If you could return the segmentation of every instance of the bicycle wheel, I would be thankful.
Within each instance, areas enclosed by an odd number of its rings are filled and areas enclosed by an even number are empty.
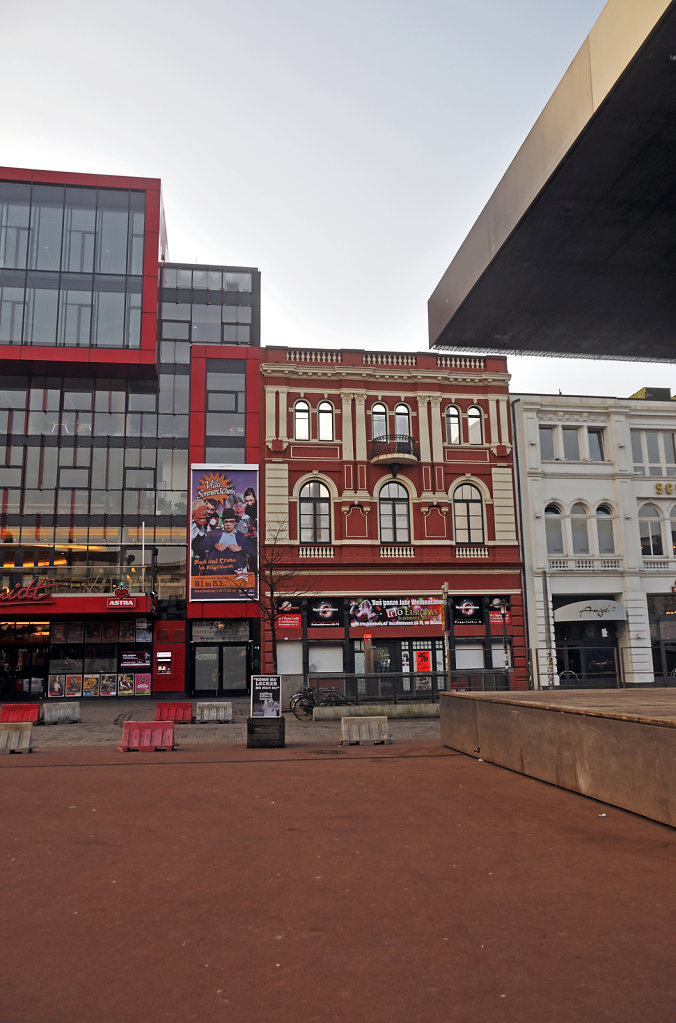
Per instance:
[[[300,721],[307,721],[312,718],[314,705],[314,700],[307,695],[301,694],[295,702],[292,708],[294,714]]]

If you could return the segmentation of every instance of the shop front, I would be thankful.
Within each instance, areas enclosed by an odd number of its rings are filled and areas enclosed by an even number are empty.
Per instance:
[[[650,628],[653,665],[655,680],[656,684],[676,685],[676,594],[649,594],[647,599]]]
[[[359,697],[371,694],[384,698],[413,695],[445,688],[448,682],[447,669],[450,664],[451,672],[472,673],[477,688],[483,688],[485,672],[492,674],[487,683],[494,689],[498,674],[500,687],[507,686],[512,665],[512,613],[509,598],[494,595],[442,597],[431,595],[418,597],[361,595],[356,597],[323,597],[282,601],[277,621],[279,670],[284,675],[293,675],[299,682],[342,675],[351,678]]]
[[[191,693],[200,697],[222,697],[244,695],[248,692],[250,676],[256,673],[258,664],[259,622],[254,619],[195,620],[191,624],[191,644],[190,651],[191,673]]]
[[[559,685],[563,688],[616,688],[622,684],[619,649],[620,631],[627,619],[626,608],[612,597],[594,597],[588,598],[559,596],[553,599],[556,658]]]
[[[153,693],[153,639],[155,611],[151,597],[120,589],[115,594],[78,596],[52,595],[48,581],[37,585],[5,591],[0,599],[0,674],[1,698],[5,700],[114,697],[119,696],[147,696]]]

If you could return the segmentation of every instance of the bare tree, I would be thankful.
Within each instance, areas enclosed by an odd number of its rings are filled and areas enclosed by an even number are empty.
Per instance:
[[[303,567],[298,564],[297,555],[297,548],[288,542],[288,523],[282,520],[268,524],[265,542],[260,542],[258,558],[258,597],[252,596],[243,584],[240,588],[244,597],[259,608],[262,622],[266,625],[270,633],[273,661],[273,671],[277,672],[277,624],[279,617],[286,612],[280,606],[284,600],[299,600],[311,593],[310,578],[306,575]]]

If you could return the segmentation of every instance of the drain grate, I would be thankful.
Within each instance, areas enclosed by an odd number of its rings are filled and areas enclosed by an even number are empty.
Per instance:
[[[310,751],[313,755],[334,756],[341,756],[345,755],[346,751],[341,749],[320,749]]]

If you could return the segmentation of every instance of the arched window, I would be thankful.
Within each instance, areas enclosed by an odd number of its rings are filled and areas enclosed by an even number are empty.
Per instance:
[[[562,515],[561,510],[556,504],[550,504],[545,509],[545,528],[547,553],[551,555],[562,555],[564,551],[563,545],[562,522]]]
[[[587,514],[587,508],[581,503],[575,503],[571,509],[571,526],[573,550],[573,554],[590,554]]]
[[[471,444],[483,444],[484,440],[483,435],[483,419],[481,409],[477,406],[471,406],[468,410],[467,414],[468,432],[468,442]]]
[[[385,405],[381,403],[377,403],[373,405],[371,412],[372,418],[372,439],[384,438],[387,434],[387,411]]]
[[[327,486],[319,481],[310,481],[302,487],[299,496],[299,539],[301,543],[331,543],[331,504],[330,493]]]
[[[446,443],[456,445],[461,443],[460,422],[460,414],[458,408],[452,405],[447,407],[445,414]]]
[[[456,544],[472,543],[484,543],[484,527],[483,504],[481,493],[477,487],[471,484],[462,484],[454,490],[453,497],[454,534]]]
[[[395,408],[395,432],[397,436],[408,437],[411,435],[410,426],[410,413],[408,407],[403,404],[398,404]]]
[[[600,555],[609,554],[615,554],[613,529],[612,510],[608,505],[602,504],[596,510],[596,522],[598,549]]]
[[[321,401],[318,406],[318,439],[321,441],[332,441],[334,437],[333,412],[333,407],[329,401]]]
[[[404,486],[394,481],[385,484],[381,489],[379,495],[380,542],[387,544],[410,544],[410,526],[408,493]]]
[[[663,556],[663,551],[661,525],[659,513],[655,506],[645,505],[639,510],[639,522],[641,549],[641,553],[646,556]]]
[[[298,440],[310,440],[310,435],[309,425],[310,423],[310,416],[309,405],[305,400],[296,402],[294,409],[294,437]]]

